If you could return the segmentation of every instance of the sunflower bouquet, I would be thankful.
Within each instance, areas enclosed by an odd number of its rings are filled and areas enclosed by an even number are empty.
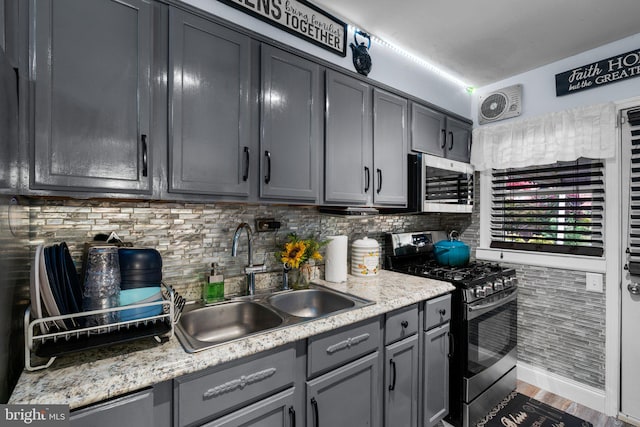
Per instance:
[[[295,288],[306,288],[311,280],[312,268],[310,261],[318,261],[324,259],[318,250],[328,243],[328,241],[319,241],[313,238],[301,239],[294,234],[290,234],[284,246],[282,251],[276,252],[276,258],[283,263],[286,271],[291,270],[290,274],[292,277],[292,286]]]
[[[294,234],[290,234],[287,241],[284,245],[284,250],[276,252],[276,257],[282,262],[286,264],[291,268],[299,268],[310,260],[322,260],[323,258],[319,251],[320,248],[326,245],[329,241],[319,241],[313,238],[301,239]]]

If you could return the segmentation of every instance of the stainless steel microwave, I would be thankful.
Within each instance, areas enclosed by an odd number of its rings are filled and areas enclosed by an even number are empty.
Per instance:
[[[408,210],[414,212],[434,212],[471,213],[473,208],[474,188],[474,170],[470,164],[425,154],[409,154],[409,160]]]

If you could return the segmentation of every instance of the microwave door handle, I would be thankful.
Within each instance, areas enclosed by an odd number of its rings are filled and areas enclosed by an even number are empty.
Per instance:
[[[484,304],[476,306],[471,306],[467,308],[467,320],[472,320],[498,307],[506,304],[516,299],[517,297],[517,288],[512,294],[498,301],[492,303]]]

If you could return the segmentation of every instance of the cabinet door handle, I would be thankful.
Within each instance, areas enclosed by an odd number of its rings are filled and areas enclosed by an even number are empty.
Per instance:
[[[378,186],[376,191],[378,195],[381,191],[382,185],[382,173],[381,169],[377,169],[378,181]]]
[[[454,143],[454,139],[453,132],[451,131],[449,131],[450,141],[450,145],[448,149],[449,151],[452,150]]]
[[[407,328],[409,324],[407,320],[403,320],[401,323],[401,327],[403,328]]]
[[[249,170],[250,156],[250,152],[249,147],[244,147],[244,149],[245,165],[242,179],[243,181],[247,181],[248,180]]]
[[[141,135],[142,153],[142,176],[147,178],[148,174],[148,154],[147,137],[146,133]]]
[[[444,149],[444,148],[446,145],[446,131],[445,129],[441,129],[441,133],[442,145],[441,143],[440,148]]]
[[[370,172],[368,167],[366,166],[364,167],[365,173],[365,185],[364,192],[367,193],[370,187]]]
[[[315,398],[313,396],[311,399],[311,403],[314,415],[314,425],[315,427],[319,427],[319,415],[318,404]]]
[[[447,334],[449,339],[449,351],[447,355],[448,358],[452,358],[454,354],[454,340],[453,333],[452,335],[449,331]]]
[[[396,381],[396,364],[394,360],[392,359],[390,359],[390,366],[392,369],[392,377],[393,379],[390,385],[389,386],[389,391],[393,391],[395,389]]]
[[[291,427],[295,427],[296,425],[296,417],[295,410],[292,406],[290,407],[289,407],[290,425]]]
[[[269,184],[271,179],[271,155],[269,151],[267,149],[265,152],[265,155],[267,163],[267,172],[265,175],[265,184]]]

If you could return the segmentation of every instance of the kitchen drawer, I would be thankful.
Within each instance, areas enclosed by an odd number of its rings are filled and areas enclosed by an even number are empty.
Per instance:
[[[155,425],[154,420],[154,398],[152,389],[145,390],[124,396],[75,411],[70,414],[70,427],[77,427],[89,426],[96,427],[110,427],[117,424],[126,426],[127,425],[143,427],[152,427]]]
[[[424,328],[427,330],[444,323],[450,320],[451,312],[451,295],[449,294],[443,296],[425,301],[425,317],[424,315],[425,323]]]
[[[387,345],[417,333],[418,329],[418,305],[415,304],[410,306],[399,309],[387,314],[385,324],[385,345]]]
[[[380,319],[376,318],[351,326],[328,332],[315,337],[311,337],[308,341],[307,364],[307,373],[309,377],[325,372],[378,349],[381,341],[380,332]]]
[[[207,420],[250,403],[293,384],[294,379],[295,349],[291,346],[242,363],[217,367],[215,372],[190,374],[175,380],[174,390],[175,414],[176,425],[180,427],[195,425],[197,422]]]

